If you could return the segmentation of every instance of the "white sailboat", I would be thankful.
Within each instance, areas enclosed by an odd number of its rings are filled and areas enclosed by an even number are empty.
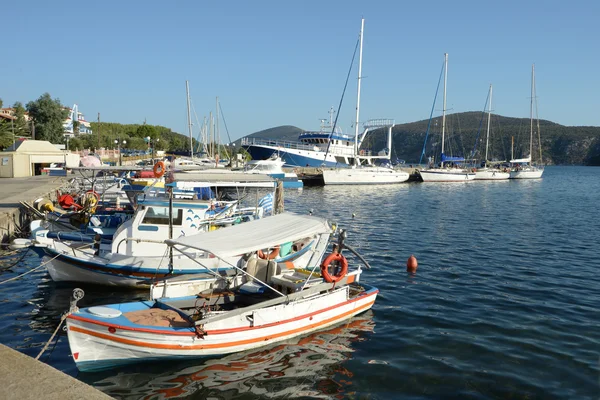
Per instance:
[[[449,157],[444,154],[446,115],[446,98],[447,74],[448,54],[444,53],[444,79],[443,102],[442,129],[441,154],[440,166],[423,169],[419,172],[424,182],[462,182],[475,180],[475,172],[470,169],[460,167],[456,167],[456,163],[462,163],[465,161],[463,157]]]
[[[543,166],[541,165],[536,165],[532,163],[533,151],[533,108],[536,97],[535,80],[535,64],[532,65],[531,92],[530,113],[530,131],[529,156],[521,159],[511,159],[512,169],[510,172],[510,179],[537,179],[541,178],[544,170]],[[540,164],[541,164],[542,160],[541,142],[539,138],[539,118],[537,124],[538,133],[539,155]],[[537,102],[536,104],[536,111],[537,109]]]
[[[386,166],[377,166],[370,164],[374,158],[386,159],[389,160],[391,153],[391,139],[393,122],[389,120],[379,120],[366,125],[362,138],[363,140],[368,131],[377,128],[384,127],[388,127],[387,151],[381,156],[361,157],[359,150],[360,145],[358,132],[359,128],[360,93],[361,89],[362,69],[362,53],[364,22],[363,18],[361,23],[358,77],[354,150],[354,157],[352,166],[344,168],[323,169],[323,178],[325,185],[373,184],[386,184],[406,182],[409,178],[409,173]]]
[[[497,168],[492,167],[488,167],[488,152],[489,144],[490,124],[491,118],[492,96],[492,86],[490,83],[489,94],[489,105],[488,109],[487,132],[486,139],[485,162],[485,166],[476,170],[475,180],[505,180],[509,178],[510,174],[508,170]]]

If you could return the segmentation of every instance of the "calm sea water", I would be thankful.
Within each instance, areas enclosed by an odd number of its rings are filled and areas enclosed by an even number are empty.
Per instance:
[[[597,399],[600,395],[600,229],[598,201],[600,197],[600,167],[547,167],[543,180],[436,184],[415,183],[389,186],[308,188],[298,193],[286,193],[286,209],[292,211],[329,217],[348,230],[348,243],[358,248],[374,268],[363,273],[363,279],[381,290],[374,309],[341,326],[255,351],[219,358],[181,363],[148,364],[90,374],[78,373],[71,359],[65,332],[44,354],[41,360],[119,399],[192,398],[196,399],[317,398],[419,399],[428,398],[495,399]],[[67,307],[73,286],[55,284],[42,269],[22,279],[0,285],[0,342],[35,357],[50,337]],[[144,298],[145,292],[114,291],[96,287],[84,287],[86,294],[80,306]],[[0,273],[1,281],[41,264],[37,256],[29,254],[15,266]],[[420,263],[416,274],[405,273],[406,259],[413,253]],[[16,262],[19,254],[0,259],[3,266]]]

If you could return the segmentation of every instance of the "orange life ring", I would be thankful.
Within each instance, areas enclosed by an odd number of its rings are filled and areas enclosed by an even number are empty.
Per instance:
[[[472,173],[476,173],[476,169],[474,168],[472,168],[471,171]]]
[[[348,262],[346,258],[342,254],[338,253],[330,253],[321,264],[321,273],[326,282],[333,283],[338,282],[345,277],[348,271]],[[341,269],[337,274],[332,276],[329,272],[329,267],[333,261],[339,261],[341,264]]]
[[[267,253],[265,253],[261,250],[257,250],[257,256],[262,259],[268,260],[272,260],[276,258],[279,255],[280,251],[280,246],[278,245],[273,248],[271,252]]]
[[[153,170],[153,171],[155,178],[161,178],[165,173],[165,165],[163,161],[159,161],[154,165]]]

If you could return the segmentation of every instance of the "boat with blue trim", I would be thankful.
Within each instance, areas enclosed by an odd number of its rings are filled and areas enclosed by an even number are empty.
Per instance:
[[[378,289],[359,281],[362,271],[360,263],[349,270],[348,261],[340,252],[348,249],[362,259],[357,253],[344,243],[345,233],[338,234],[338,241],[328,256],[314,253],[306,267],[282,268],[273,261],[261,259],[257,256],[258,250],[268,242],[272,245],[281,241],[282,231],[274,230],[244,237],[235,234],[236,241],[230,241],[246,249],[255,249],[250,256],[231,266],[238,272],[235,276],[215,276],[209,284],[199,287],[192,284],[184,287],[188,292],[179,297],[161,296],[151,300],[78,309],[73,305],[70,315],[66,318],[69,344],[74,361],[80,371],[90,371],[153,360],[184,359],[222,355],[250,350],[286,340],[338,324],[370,309],[376,300]],[[217,259],[224,261],[239,251],[236,247],[213,239],[201,240],[190,236],[166,242],[177,252],[192,248],[208,252]],[[297,236],[303,236],[307,225],[327,227],[327,234],[333,234],[338,230],[322,218],[280,214],[276,225],[286,221],[295,223],[290,229]]]
[[[247,150],[254,160],[263,160],[268,159],[274,154],[280,157],[288,167],[312,167],[349,165],[354,155],[354,137],[343,133],[339,127],[334,128],[333,116],[335,112],[332,106],[329,119],[321,119],[320,131],[306,131],[300,134],[297,141],[290,141],[262,138],[242,138],[241,144],[243,148]]]

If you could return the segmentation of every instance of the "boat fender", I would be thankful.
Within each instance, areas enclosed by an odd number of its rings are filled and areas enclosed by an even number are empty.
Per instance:
[[[334,283],[338,282],[345,277],[348,271],[348,262],[346,258],[342,254],[334,252],[334,253],[329,254],[321,264],[321,273],[326,282],[330,283]],[[329,268],[333,261],[336,261],[340,263],[341,267],[337,274],[333,275],[329,274]]]
[[[163,161],[159,161],[154,165],[153,170],[154,176],[157,178],[161,178],[165,173],[165,165]]]
[[[261,250],[257,250],[257,256],[262,259],[267,260],[272,260],[276,258],[279,254],[280,250],[280,246],[278,245],[274,247],[273,247],[271,252],[265,253]]]
[[[411,254],[412,255],[408,258],[406,268],[407,266],[407,272],[413,273],[416,272],[418,265],[418,264],[417,260],[415,256]]]

